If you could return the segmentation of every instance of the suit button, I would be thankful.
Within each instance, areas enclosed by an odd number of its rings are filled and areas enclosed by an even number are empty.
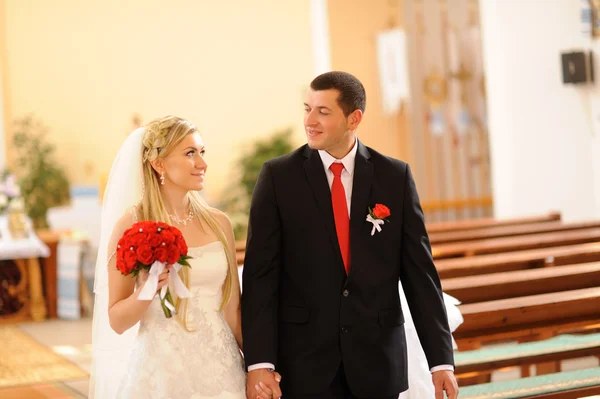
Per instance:
[[[346,297],[350,296],[349,295],[349,292],[346,288],[343,292],[343,296]]]
[[[342,327],[341,329],[342,333],[346,333],[348,332],[348,328],[346,327]]]

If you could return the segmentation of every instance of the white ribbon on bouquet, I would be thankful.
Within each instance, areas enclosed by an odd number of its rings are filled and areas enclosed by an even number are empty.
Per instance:
[[[168,275],[168,279],[169,283],[164,285],[161,289],[159,295],[162,301],[163,300],[165,305],[171,312],[175,313],[175,307],[168,301],[164,300],[170,283],[172,285],[173,291],[178,298],[191,298],[192,295],[179,276],[178,273],[182,266],[177,263],[173,265],[171,270]],[[156,260],[152,265],[149,272],[149,276],[137,300],[152,300],[157,292],[159,276],[167,266],[167,264]]]

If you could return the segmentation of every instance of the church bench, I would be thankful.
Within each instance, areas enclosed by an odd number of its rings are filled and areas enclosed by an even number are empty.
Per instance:
[[[432,245],[432,252],[434,259],[441,259],[446,258],[515,251],[538,248],[568,245],[600,241],[600,228],[590,228],[586,229],[562,232],[556,232],[533,234],[523,236],[476,240],[436,245]]]
[[[556,221],[519,225],[497,226],[483,228],[470,230],[447,232],[433,233],[429,234],[430,243],[433,245],[454,242],[506,237],[510,237],[549,232],[569,231],[590,228],[600,227],[600,220],[589,221],[574,223],[564,223],[560,221]]]
[[[556,266],[579,263],[600,261],[600,243],[588,243],[565,246],[552,247],[483,255],[479,255],[471,257],[440,259],[434,262],[441,278],[448,278],[492,273],[516,270],[521,270],[552,266]]]
[[[446,222],[427,223],[427,230],[430,234],[433,233],[453,231],[457,231],[470,230],[495,226],[524,225],[524,224],[557,221],[561,220],[561,216],[560,212],[551,212],[547,214],[527,217],[507,219],[484,218]]]
[[[576,263],[590,261],[600,261],[600,242],[591,244],[578,244],[566,246],[545,248],[474,256],[468,257],[437,259],[435,263],[441,276],[448,277],[456,277],[474,274],[482,274],[499,271],[517,270],[554,264]],[[245,242],[236,242],[236,259],[239,266],[243,264],[245,253]]]
[[[544,339],[566,332],[596,328],[600,328],[600,287],[588,288],[490,301],[460,305],[459,308],[463,316],[464,321],[453,334],[461,350],[478,348],[483,342],[489,342],[512,339],[522,342]]]
[[[448,294],[458,299],[464,304],[540,294],[572,290],[581,288],[600,287],[600,262],[596,262],[562,266],[505,272],[453,278],[442,279],[442,289]]]
[[[428,223],[426,227],[429,234],[436,233],[441,233],[451,231],[467,231],[496,226],[508,226],[517,225],[536,224],[548,222],[554,222],[562,220],[560,212],[551,212],[547,214],[527,217],[507,219],[502,219],[484,218],[458,221],[448,222],[444,222]],[[238,264],[242,266],[245,254],[245,240],[240,240],[236,242],[236,259]]]
[[[532,377],[522,378],[517,380],[497,382],[469,386],[460,388],[459,398],[464,399],[535,399],[541,398],[556,399],[573,399],[600,394],[600,367],[587,369],[563,372]]]
[[[466,351],[458,351],[454,352],[455,368],[455,374],[459,377],[466,374],[485,373],[489,375],[492,371],[507,367],[521,366],[553,361],[558,361],[582,357],[600,355],[600,333],[595,334],[577,335],[566,334],[540,341],[506,345]]]

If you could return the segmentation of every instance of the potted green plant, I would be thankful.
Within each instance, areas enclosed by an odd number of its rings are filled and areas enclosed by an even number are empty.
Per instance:
[[[62,205],[68,202],[70,198],[69,183],[63,168],[55,161],[55,147],[46,139],[47,128],[32,116],[28,116],[16,121],[13,143],[17,151],[17,155],[15,172],[19,179],[22,198],[24,199],[26,212],[31,219],[35,228],[39,229],[48,227],[46,216],[48,208]]]
[[[247,232],[248,212],[253,191],[261,169],[264,163],[270,159],[289,153],[293,150],[292,138],[293,128],[286,128],[275,132],[269,137],[256,140],[247,148],[237,160],[235,164],[235,171],[237,178],[232,180],[233,184],[226,191],[226,196],[224,200],[224,206],[231,218],[234,229],[234,233],[237,240],[241,240],[245,239]]]

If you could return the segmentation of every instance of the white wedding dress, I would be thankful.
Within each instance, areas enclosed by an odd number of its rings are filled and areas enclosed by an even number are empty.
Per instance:
[[[409,389],[399,395],[399,399],[435,399],[435,392],[430,371],[425,354],[419,340],[403,288],[399,281],[399,290],[402,308],[405,319],[405,333],[407,345],[408,379]],[[450,330],[453,332],[464,320],[462,315],[457,305],[461,303],[455,298],[444,293],[443,296],[447,314]],[[456,349],[455,344],[453,339],[453,345]]]
[[[140,326],[129,361],[126,366],[127,374],[119,388],[118,398],[127,399],[245,399],[245,388],[246,376],[241,355],[232,332],[218,308],[222,298],[222,285],[225,279],[228,267],[223,245],[217,241],[200,247],[189,248],[188,255],[194,257],[188,261],[191,266],[190,287],[193,297],[189,299],[188,313],[189,327],[195,331],[187,333],[175,317],[166,319],[157,295],[153,301],[141,321]]]

